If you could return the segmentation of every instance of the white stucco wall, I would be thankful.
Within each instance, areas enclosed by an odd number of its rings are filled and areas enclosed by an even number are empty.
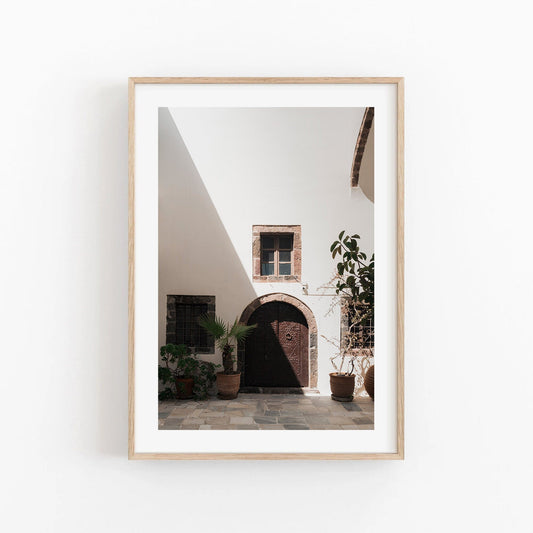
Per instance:
[[[334,294],[334,289],[318,290],[334,275],[335,265],[328,248],[341,230],[360,233],[362,248],[370,254],[373,249],[373,205],[360,190],[350,191],[350,170],[354,147],[364,112],[364,108],[285,108],[265,109],[161,109],[159,121],[159,343],[165,343],[166,294],[216,295],[216,313],[229,321],[240,315],[245,307],[259,295],[280,292],[295,296],[311,307],[318,325],[318,388],[323,393],[329,393],[330,357],[336,349],[320,336],[338,340],[340,323],[338,308],[329,313],[333,297],[315,295],[321,293]],[[302,225],[302,283],[252,283],[252,228],[253,224],[272,225],[285,224]],[[203,357],[220,363],[220,353]],[[307,283],[309,295],[303,294]]]

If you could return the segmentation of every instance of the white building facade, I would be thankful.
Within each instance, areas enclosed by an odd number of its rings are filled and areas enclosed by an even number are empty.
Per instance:
[[[329,373],[334,370],[329,358],[339,351],[335,345],[340,335],[340,312],[332,280],[336,270],[336,261],[331,258],[330,247],[341,231],[359,234],[361,247],[369,257],[373,252],[373,160],[373,149],[365,152],[360,170],[359,187],[352,187],[351,173],[355,146],[361,131],[365,108],[164,108],[159,113],[159,343],[191,341],[204,360],[221,363],[221,354],[195,330],[195,317],[202,312],[214,312],[228,322],[237,319],[250,323],[276,322],[275,328],[256,335],[239,350],[243,387],[307,387],[329,395]],[[286,368],[294,370],[294,375],[286,377],[279,358],[268,356],[277,349],[286,351],[292,345],[294,353],[286,353]]]

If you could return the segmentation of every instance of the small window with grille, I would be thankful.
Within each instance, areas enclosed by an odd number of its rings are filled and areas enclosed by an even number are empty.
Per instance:
[[[207,296],[167,295],[167,317],[166,342],[176,344],[184,344],[189,347],[196,353],[214,353],[214,341],[213,337],[207,334],[206,330],[198,324],[198,318],[205,314],[215,314],[215,296]]]
[[[359,305],[355,308],[350,304],[348,299],[343,299],[341,303],[341,326],[340,330],[341,344],[344,349],[374,349],[374,322],[372,318],[365,318],[365,314],[368,317],[368,306]]]

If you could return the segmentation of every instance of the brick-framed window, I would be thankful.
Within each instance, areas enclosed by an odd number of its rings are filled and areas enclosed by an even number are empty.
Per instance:
[[[215,314],[215,296],[167,295],[166,343],[180,344],[184,344],[190,347],[197,353],[208,354],[214,353],[214,339],[198,323],[198,318],[204,314]]]
[[[299,282],[301,278],[301,226],[297,225],[254,225],[252,229],[253,281],[264,282]]]

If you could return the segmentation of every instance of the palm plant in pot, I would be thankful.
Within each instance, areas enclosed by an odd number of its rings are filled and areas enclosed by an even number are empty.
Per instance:
[[[332,398],[339,401],[352,401],[355,384],[355,369],[358,356],[361,356],[368,361],[373,355],[374,286],[374,254],[368,260],[365,253],[361,251],[358,241],[359,235],[346,235],[343,230],[330,247],[330,251],[334,260],[338,255],[340,260],[337,264],[336,289],[337,295],[341,296],[341,311],[347,323],[347,331],[344,337],[339,356],[341,361],[335,372],[330,373],[330,384],[332,392]],[[373,399],[373,366],[371,364],[366,373],[371,383],[372,389],[367,391]],[[348,365],[344,367],[347,359]],[[365,375],[365,386],[367,381]]]
[[[239,324],[237,317],[233,324],[227,323],[218,316],[208,315],[204,315],[199,318],[198,322],[209,334],[213,336],[217,344],[218,348],[222,351],[223,365],[224,370],[217,373],[217,378],[218,395],[223,399],[233,399],[237,397],[240,386],[240,372],[235,369],[235,350],[238,343],[244,340],[249,336],[256,325],[249,325]]]

